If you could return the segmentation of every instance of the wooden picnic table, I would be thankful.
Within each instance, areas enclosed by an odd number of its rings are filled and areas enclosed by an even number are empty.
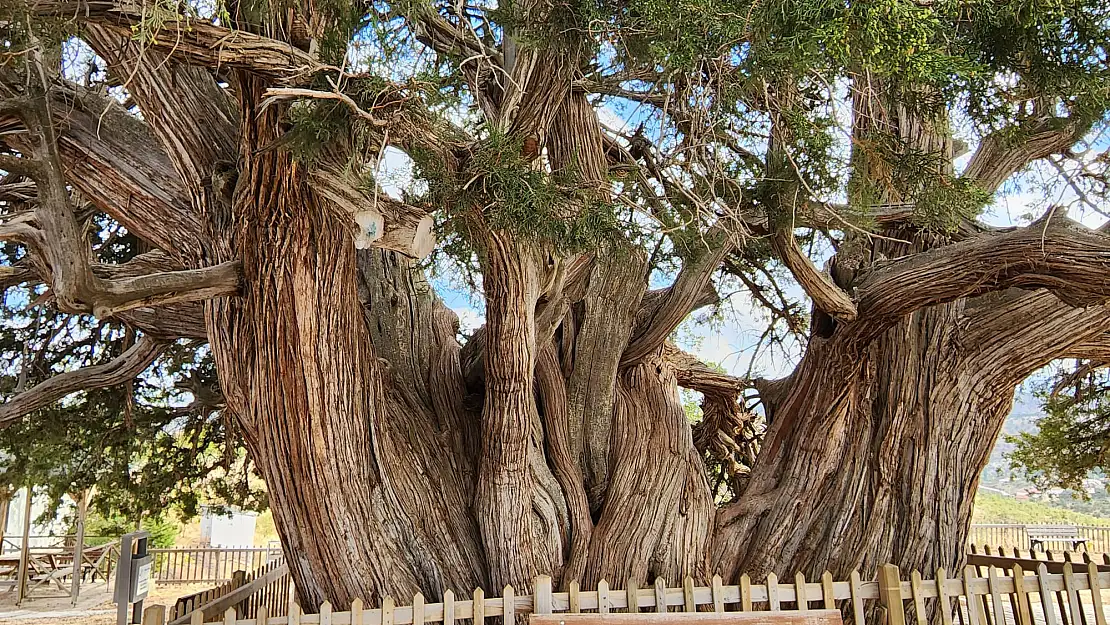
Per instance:
[[[58,586],[59,590],[66,591],[62,580],[71,574],[72,556],[67,557],[63,550],[54,548],[40,549],[31,548],[28,552],[28,580],[33,583],[28,588],[28,593],[42,585],[51,582]],[[21,552],[0,554],[0,575],[18,575]]]

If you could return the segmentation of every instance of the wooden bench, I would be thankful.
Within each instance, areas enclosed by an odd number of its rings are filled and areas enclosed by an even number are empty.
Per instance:
[[[667,612],[605,613],[576,613],[532,614],[528,617],[530,625],[731,625],[842,625],[843,621],[839,610],[820,609],[801,611],[792,610],[776,611],[732,612]]]
[[[1036,550],[1039,545],[1043,552],[1046,542],[1062,542],[1069,543],[1073,551],[1081,544],[1086,548],[1087,539],[1079,536],[1078,529],[1075,525],[1039,525],[1025,527],[1030,543],[1031,550]]]

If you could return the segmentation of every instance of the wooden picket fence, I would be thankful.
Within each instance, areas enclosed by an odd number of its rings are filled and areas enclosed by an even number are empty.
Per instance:
[[[390,596],[384,599],[380,608],[368,609],[357,599],[348,611],[333,611],[328,602],[322,605],[318,614],[303,614],[292,600],[283,615],[270,612],[271,605],[260,606],[252,617],[242,617],[229,608],[220,622],[231,625],[423,625],[430,623],[454,624],[467,619],[474,625],[485,625],[486,619],[499,616],[506,625],[522,614],[639,612],[770,611],[838,609],[851,621],[861,625],[870,611],[879,608],[887,625],[927,625],[929,614],[939,612],[941,625],[1107,625],[1101,589],[1110,589],[1110,568],[1103,570],[1093,561],[1084,566],[1065,561],[1059,573],[1049,573],[1044,562],[1031,574],[1018,564],[1006,571],[990,565],[985,576],[978,574],[974,566],[968,566],[961,577],[950,577],[941,568],[930,581],[914,570],[906,581],[894,565],[883,565],[876,581],[864,581],[854,572],[847,581],[835,581],[828,571],[817,581],[810,581],[800,574],[784,584],[772,573],[763,584],[753,584],[745,574],[738,585],[724,585],[719,576],[714,576],[710,587],[695,586],[690,577],[678,588],[670,588],[659,578],[652,587],[640,588],[631,580],[624,589],[612,589],[602,580],[595,589],[583,590],[572,581],[565,592],[553,592],[551,577],[536,577],[532,595],[517,595],[511,586],[504,589],[501,597],[486,598],[482,589],[475,589],[472,598],[459,601],[449,589],[441,602],[429,603],[418,593],[410,605],[398,606]],[[188,623],[203,624],[204,615],[194,611]]]
[[[197,622],[202,623],[223,620],[228,611],[234,612],[236,618],[251,619],[256,617],[261,609],[270,616],[278,616],[286,614],[285,610],[292,601],[292,583],[287,564],[279,558],[251,573],[236,571],[231,581],[193,595],[180,598],[167,615],[169,624]]]
[[[211,547],[197,546],[193,547],[159,548],[149,550],[153,558],[152,577],[160,584],[187,584],[206,583],[217,584],[231,581],[234,571],[254,571],[282,556],[281,548],[231,547]]]
[[[1093,561],[1102,566],[1110,566],[1110,553],[1098,553],[1090,551],[1077,552],[1054,550],[1036,550],[1013,548],[1007,548],[1003,546],[978,545],[972,544],[968,550],[968,564],[974,564],[980,562],[985,564],[989,562],[996,566],[1007,568],[1015,564],[1021,564],[1027,570],[1035,570],[1041,561],[1048,565],[1049,572],[1060,572],[1060,565],[1066,562],[1084,564]]]

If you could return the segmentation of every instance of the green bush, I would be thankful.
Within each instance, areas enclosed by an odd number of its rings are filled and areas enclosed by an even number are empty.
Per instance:
[[[104,516],[95,512],[91,512],[86,523],[86,535],[93,537],[85,541],[92,546],[108,542],[124,534],[134,531],[134,521],[119,515]],[[158,548],[172,547],[176,539],[178,532],[177,524],[165,518],[165,514],[154,517],[144,518],[141,524],[141,528],[150,533],[151,547]]]

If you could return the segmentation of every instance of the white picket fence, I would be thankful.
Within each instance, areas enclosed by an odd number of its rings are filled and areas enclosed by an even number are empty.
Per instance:
[[[538,576],[530,595],[517,595],[513,587],[506,587],[500,597],[486,598],[483,589],[475,589],[471,598],[459,600],[448,590],[442,602],[427,603],[418,593],[409,605],[399,606],[388,596],[378,608],[366,609],[361,599],[353,602],[349,610],[336,611],[326,602],[316,614],[305,614],[292,602],[285,615],[271,617],[264,606],[252,618],[241,618],[229,609],[220,622],[229,625],[423,625],[430,623],[453,625],[461,619],[484,625],[487,619],[500,617],[507,625],[519,614],[598,613],[646,611],[684,613],[703,611],[805,611],[817,609],[842,609],[854,623],[864,623],[867,611],[877,605],[885,607],[887,625],[925,625],[929,609],[939,608],[943,625],[952,625],[957,621],[966,625],[1081,625],[1107,625],[1101,590],[1110,587],[1110,568],[1091,562],[1083,565],[1064,562],[1061,573],[1049,573],[1043,564],[1032,574],[1017,565],[1007,571],[991,566],[984,577],[969,565],[960,577],[949,577],[942,568],[928,581],[916,570],[903,580],[897,566],[882,566],[877,580],[864,582],[856,572],[847,581],[835,581],[827,571],[819,581],[808,581],[800,574],[785,584],[770,574],[763,584],[753,584],[746,574],[737,585],[726,585],[715,575],[710,586],[698,586],[688,577],[681,587],[671,588],[661,578],[651,587],[640,588],[633,582],[620,589],[612,589],[602,580],[595,589],[583,590],[573,581],[564,592],[553,592],[551,578]],[[155,606],[149,623],[161,625]],[[195,612],[191,623],[202,624],[204,616]]]

